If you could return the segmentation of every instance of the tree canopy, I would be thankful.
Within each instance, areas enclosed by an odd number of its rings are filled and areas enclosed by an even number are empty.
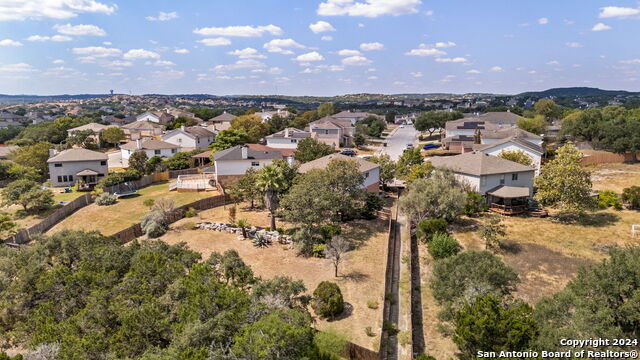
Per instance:
[[[467,195],[450,171],[440,169],[432,170],[428,177],[418,179],[410,183],[406,193],[400,200],[400,206],[410,219],[416,222],[430,218],[442,218],[448,221],[451,221],[464,212],[464,208]]]
[[[517,127],[521,129],[532,133],[537,135],[541,135],[545,133],[546,129],[547,123],[543,115],[539,115],[532,118],[528,118],[522,117],[519,118],[516,123]]]
[[[297,160],[303,163],[311,161],[325,156],[334,153],[334,149],[329,145],[320,142],[314,139],[310,138],[306,138],[299,141],[295,156]]]
[[[219,131],[216,137],[216,141],[208,146],[214,152],[215,152],[227,149],[237,145],[243,145],[250,142],[247,133],[242,129],[238,130],[230,129]]]
[[[254,115],[244,115],[236,118],[231,122],[231,129],[236,130],[243,130],[246,134],[248,143],[256,143],[265,136],[269,135],[269,131],[270,129],[269,124],[262,122],[262,118],[258,116]]]

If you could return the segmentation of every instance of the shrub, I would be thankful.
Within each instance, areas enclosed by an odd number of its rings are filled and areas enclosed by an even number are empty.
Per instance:
[[[428,244],[428,251],[431,256],[436,259],[443,259],[457,254],[460,250],[460,246],[455,238],[449,234],[440,232],[435,234],[431,239],[431,240]]]
[[[415,356],[415,360],[436,360],[436,358],[427,354],[421,354],[416,357]]]
[[[305,256],[313,256],[313,245],[319,243],[318,239],[314,237],[310,230],[306,228],[302,228],[294,232],[292,236],[292,241],[297,251],[298,255]]]
[[[125,182],[138,180],[142,177],[142,173],[132,169],[130,169],[125,172],[114,172],[109,174],[105,177],[100,180],[96,186],[97,187],[102,189],[119,184]]]
[[[186,222],[185,224],[184,222],[183,228],[187,230],[193,230],[197,229],[197,224],[193,222]]]
[[[256,233],[252,241],[254,245],[254,246],[262,248],[267,248],[269,244],[270,246],[270,241],[264,234],[257,232],[259,233]]]
[[[376,336],[376,334],[375,334],[370,326],[368,326],[365,328],[365,332],[367,336],[372,337]]]
[[[326,244],[314,244],[313,247],[313,257],[320,258],[324,258],[325,256],[325,252]]]
[[[107,192],[104,192],[97,196],[96,200],[95,198],[95,203],[100,206],[106,206],[115,204],[117,201],[117,197]]]
[[[631,187],[623,189],[622,197],[622,201],[628,204],[630,209],[640,209],[640,186],[631,186]]]
[[[378,302],[374,300],[368,300],[367,303],[367,307],[370,309],[377,309],[379,306]]]
[[[143,201],[143,205],[149,208],[152,208],[155,204],[155,200],[151,198],[148,198]]]
[[[364,206],[361,210],[360,218],[371,220],[376,217],[376,212],[383,209],[384,203],[380,196],[376,194],[372,193],[367,193]]]
[[[320,331],[315,334],[313,342],[321,354],[327,355],[331,355],[337,358],[341,357],[347,345],[347,340],[345,336],[334,329],[330,328],[323,331]]]
[[[474,192],[467,192],[467,196],[464,211],[465,215],[469,216],[473,216],[486,210],[486,204],[482,195],[478,193]]]
[[[317,314],[325,318],[332,318],[340,314],[344,311],[344,300],[340,289],[338,285],[334,283],[326,281],[322,281],[314,291],[313,294],[314,301],[312,303],[312,307]]]
[[[447,233],[447,221],[441,218],[431,218],[424,220],[420,221],[417,226],[417,233],[423,242],[429,242],[435,234],[440,233]]]
[[[141,224],[142,230],[148,237],[155,238],[163,235],[167,230],[167,226],[165,222],[165,218],[164,214],[158,211],[151,211],[142,218]]]
[[[598,200],[598,208],[605,209],[609,207],[613,207],[617,210],[622,210],[622,205],[617,195],[614,191],[610,190],[604,190],[599,193]]]
[[[323,240],[326,242],[330,241],[333,237],[333,236],[340,235],[341,233],[341,227],[337,225],[326,225],[321,228],[320,232]]]
[[[237,213],[237,209],[236,205],[233,205],[229,207],[227,211],[228,211],[228,219],[229,223],[234,224],[236,221]]]
[[[197,210],[192,207],[190,207],[184,212],[183,216],[186,218],[195,217],[197,214]]]

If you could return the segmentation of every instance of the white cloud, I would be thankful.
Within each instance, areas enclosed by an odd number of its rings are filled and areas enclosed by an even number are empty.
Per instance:
[[[555,60],[552,60],[546,63],[548,65],[559,65],[559,62]]]
[[[317,11],[318,15],[325,16],[342,16],[346,15],[351,16],[376,17],[384,15],[391,15],[395,16],[415,13],[418,12],[418,7],[421,3],[421,0],[365,0],[361,1],[351,0],[327,0],[324,2],[320,3]]]
[[[385,45],[379,42],[373,42],[371,43],[364,43],[360,44],[360,49],[363,51],[372,51],[383,50]]]
[[[157,17],[151,16],[147,16],[145,19],[149,21],[168,21],[173,19],[178,18],[178,14],[175,12],[164,12],[160,11],[158,16]]]
[[[316,69],[309,68],[305,68],[304,70],[299,73],[301,73],[305,74],[318,73],[320,72],[320,69],[314,68]]]
[[[267,65],[257,60],[253,59],[241,59],[232,64],[224,65],[219,65],[215,66],[212,70],[216,72],[223,72],[233,70],[244,69],[248,69],[263,68]]]
[[[64,60],[60,59],[55,59],[57,60],[53,60],[52,63],[55,64],[64,64],[65,62]]]
[[[143,49],[133,49],[125,53],[123,57],[125,59],[131,60],[144,59],[158,59],[161,57],[158,53],[151,51]]]
[[[640,64],[640,58],[635,58],[637,59],[625,60],[620,61],[620,63],[627,64]]]
[[[33,35],[29,37],[28,36],[27,41],[38,42],[50,41],[59,42],[64,42],[73,40],[71,37],[63,35],[43,36],[37,35]]]
[[[120,70],[125,67],[129,67],[133,66],[133,62],[129,61],[118,60],[114,60],[103,64],[101,65],[105,67],[114,70]]]
[[[240,49],[229,52],[227,52],[227,54],[235,56],[237,56],[242,59],[257,58],[262,58],[260,59],[266,58],[266,56],[258,53],[256,49],[248,47],[244,49]]]
[[[111,57],[118,56],[122,53],[121,50],[114,48],[110,48],[91,46],[92,47],[74,48],[73,47],[72,52],[77,55],[81,55],[88,56],[95,58]]]
[[[366,79],[369,80],[376,80],[379,78],[376,76],[370,76]]]
[[[420,44],[418,49],[413,49],[408,52],[405,53],[405,55],[410,56],[443,56],[447,53],[443,51],[435,48],[429,47],[428,45],[424,44]]]
[[[180,49],[176,49],[175,48],[174,53],[181,54],[188,54],[190,51],[187,49],[184,48]]]
[[[162,60],[157,60],[154,64],[154,66],[173,66],[176,64],[170,61]]]
[[[23,45],[21,42],[9,39],[3,39],[5,40],[0,40],[0,46],[5,46],[18,47]]]
[[[266,26],[239,26],[217,27],[211,27],[195,29],[193,32],[200,35],[207,36],[215,36],[238,37],[261,37],[264,33],[268,33],[272,35],[282,35],[283,31],[280,27],[271,24]]]
[[[337,30],[329,23],[325,21],[319,21],[317,22],[309,25],[309,27],[312,32],[316,34],[324,32],[332,32]]]
[[[580,48],[584,46],[581,43],[577,42],[567,42],[566,45],[567,47],[574,48]]]
[[[423,13],[427,16],[431,16],[434,15],[434,11],[432,10],[428,10]]]
[[[278,53],[289,55],[293,54],[293,51],[290,49],[303,49],[307,47],[298,43],[294,40],[290,38],[287,39],[274,39],[264,44],[263,47],[265,49],[269,52]]]
[[[598,23],[594,25],[591,30],[594,31],[603,31],[610,30],[611,28],[611,27],[603,23]]]
[[[527,73],[531,74],[535,74],[538,72],[534,70],[532,70]]]
[[[462,63],[467,62],[467,59],[463,57],[455,57],[453,58],[436,58],[435,60],[436,62],[445,63]]]
[[[548,24],[549,21],[548,18],[544,17],[537,19],[538,23],[538,24],[543,25]]]
[[[419,78],[423,77],[423,73],[421,72],[413,72],[409,73],[415,78]]]
[[[93,0],[22,0],[18,1],[4,0],[0,2],[0,21],[17,20],[50,18],[55,19],[67,19],[75,17],[82,13],[94,13],[113,14],[117,8],[117,5],[109,5]]]
[[[340,65],[330,65],[328,68],[329,71],[335,72],[342,71],[344,70],[344,66]]]
[[[348,66],[366,66],[371,65],[372,61],[363,56],[351,56],[346,58],[345,58],[341,61],[343,65]]]
[[[323,41],[332,41],[333,39],[333,37],[332,36],[324,35],[326,36],[322,36],[321,39]]]
[[[456,43],[449,41],[445,42],[437,42],[435,45],[436,48],[445,48],[452,47],[456,46]]]
[[[303,54],[302,54],[293,59],[294,60],[300,62],[309,62],[320,61],[324,60],[324,57],[319,53],[315,51],[307,53]]]
[[[283,70],[281,68],[277,67],[272,67],[267,70],[268,75],[269,74],[274,75],[278,75],[283,73]]]
[[[361,55],[361,52],[357,50],[345,49],[339,51],[336,53],[340,56],[356,56]]]
[[[109,46],[113,45],[111,44],[113,43],[109,41],[105,41],[101,43],[104,45]]]
[[[489,71],[494,72],[502,72],[503,70],[503,68],[499,66],[494,66],[490,68]]]
[[[200,40],[197,42],[201,43],[206,46],[226,46],[231,44],[231,42],[229,39],[221,37],[216,37],[218,38],[207,38]]]
[[[80,36],[105,36],[107,35],[106,31],[97,26],[88,24],[73,25],[69,24],[63,25],[56,25],[52,27],[60,33],[65,35]]]
[[[600,8],[601,12],[598,16],[600,18],[617,18],[615,17],[621,18],[630,17],[640,15],[640,8],[630,8],[613,6],[609,6]]]
[[[466,72],[466,73],[471,74],[480,74],[481,72],[479,70],[475,69],[471,69],[467,71]]]
[[[363,28],[366,26],[362,23],[358,23],[357,25],[359,28]]]
[[[25,72],[35,72],[38,70],[29,64],[23,63],[17,63],[15,64],[0,65],[0,73],[4,73],[4,72],[8,73]]]
[[[567,25],[571,25],[575,24],[575,21],[574,20],[566,19],[562,21]]]
[[[440,80],[440,82],[445,83],[451,82],[452,80],[456,78],[456,76],[454,75],[446,75],[445,77]]]
[[[397,81],[393,82],[393,85],[396,86],[402,86],[406,85],[406,83],[402,81]]]

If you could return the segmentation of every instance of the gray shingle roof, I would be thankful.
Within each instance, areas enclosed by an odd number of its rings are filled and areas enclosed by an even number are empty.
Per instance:
[[[511,142],[518,144],[531,150],[537,152],[541,154],[544,153],[544,149],[542,147],[535,144],[522,138],[516,137],[509,137],[487,144],[474,144],[472,149],[480,151],[492,148],[496,146]]]
[[[82,148],[75,148],[71,149],[65,150],[51,157],[47,161],[48,163],[57,162],[89,161],[101,161],[109,159],[105,153],[89,150]]]
[[[270,135],[265,137],[268,138],[285,138],[285,135],[287,129],[289,133],[289,138],[306,138],[311,137],[311,133],[295,128],[288,128],[286,129]]]
[[[188,133],[194,136],[202,138],[207,137],[214,137],[215,135],[214,133],[205,128],[201,126],[195,126],[191,127],[186,127],[185,130]]]
[[[160,124],[148,121],[136,121],[122,126],[122,128],[126,129],[135,130],[140,130],[159,129],[164,129],[164,126],[160,125]]]
[[[254,150],[247,146],[247,152],[248,156],[247,159],[243,159],[242,154],[243,145],[238,145],[231,148],[219,151],[213,154],[214,161],[244,160],[260,160],[279,159],[283,159],[282,153],[276,150]]]
[[[501,129],[485,131],[481,131],[481,135],[483,138],[498,139],[502,139],[512,137],[516,137],[528,139],[542,139],[542,137],[538,135],[529,132],[518,128],[505,128]]]
[[[141,146],[143,150],[153,150],[172,149],[176,149],[180,146],[163,141],[155,139],[146,139],[148,140],[143,140]],[[137,150],[137,141],[131,141],[121,146],[122,149],[131,150]]]
[[[230,122],[236,118],[236,116],[232,114],[228,113],[225,112],[225,113],[210,119],[209,121],[214,122]]]
[[[302,164],[299,168],[299,173],[305,173],[313,169],[325,169],[330,162],[335,159],[354,161],[360,166],[358,167],[361,172],[365,172],[379,167],[379,165],[375,163],[362,159],[363,158],[351,157],[340,154],[331,154],[324,157]]]
[[[448,168],[455,172],[478,176],[484,175],[536,171],[531,167],[527,166],[495,156],[490,155],[479,152],[472,152],[454,156],[442,157],[433,157],[429,159],[433,166]]]

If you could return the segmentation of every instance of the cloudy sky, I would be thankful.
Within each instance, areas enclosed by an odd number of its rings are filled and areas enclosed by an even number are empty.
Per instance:
[[[640,90],[640,48],[637,37],[640,32],[640,5],[637,1],[549,0],[438,0],[153,0],[0,0],[0,94],[105,93],[112,89],[119,93],[166,93],[331,95],[348,93],[471,92],[513,93],[563,86],[590,86],[611,89]]]

